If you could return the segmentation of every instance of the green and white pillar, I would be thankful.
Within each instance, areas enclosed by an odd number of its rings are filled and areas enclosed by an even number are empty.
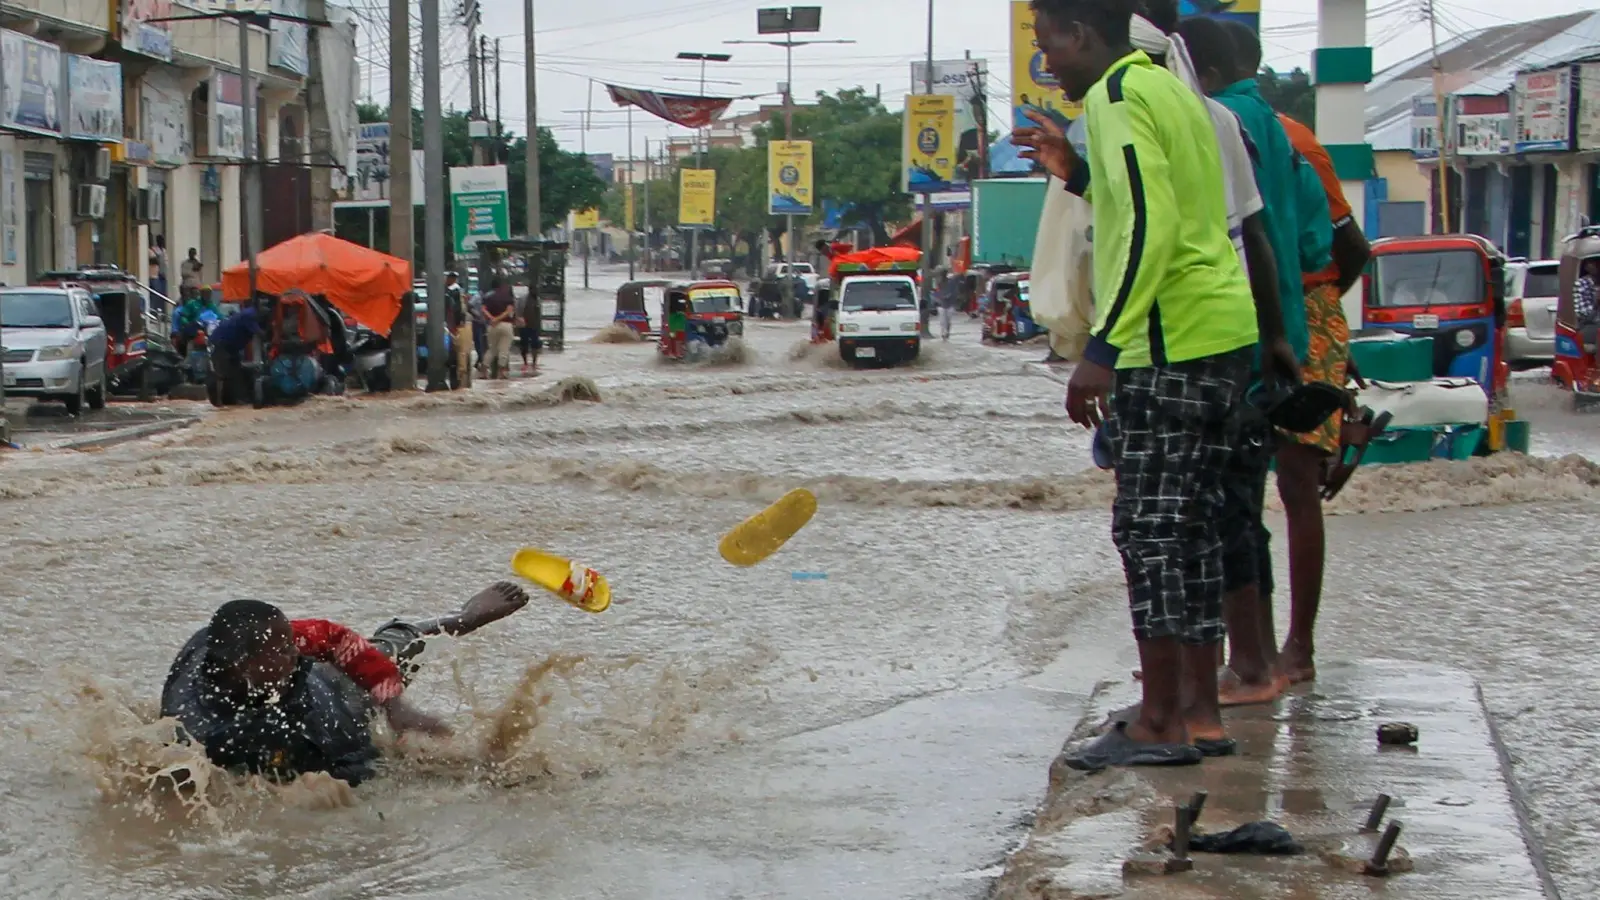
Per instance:
[[[1318,0],[1318,48],[1313,52],[1312,71],[1316,94],[1317,137],[1329,153],[1356,222],[1365,228],[1366,182],[1376,176],[1373,149],[1366,139],[1366,88],[1373,75],[1373,51],[1366,43],[1367,0]],[[1359,281],[1343,299],[1344,313],[1354,329],[1361,320],[1361,285]]]
[[[1330,154],[1358,223],[1365,222],[1365,182],[1375,176],[1373,150],[1366,140],[1366,88],[1373,74],[1373,51],[1366,43],[1367,0],[1318,0],[1318,48],[1313,52],[1312,69],[1316,95],[1317,135]]]

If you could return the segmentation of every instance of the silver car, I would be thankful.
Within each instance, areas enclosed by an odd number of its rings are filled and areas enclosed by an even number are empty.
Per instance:
[[[78,288],[42,287],[0,287],[0,356],[3,360],[3,381],[5,394],[62,401],[70,414],[78,415],[86,404],[94,410],[105,407],[107,396],[107,332],[89,292]]]
[[[1559,263],[1555,261],[1513,261],[1506,266],[1507,339],[1506,360],[1514,366],[1549,365],[1554,359],[1554,329],[1559,290]]]

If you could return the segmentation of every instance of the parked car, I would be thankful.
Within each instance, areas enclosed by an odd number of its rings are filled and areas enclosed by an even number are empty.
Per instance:
[[[809,263],[801,262],[793,263],[778,263],[774,265],[775,273],[780,276],[790,274],[798,275],[805,283],[809,291],[814,295],[819,285],[820,278],[814,267]]]
[[[1506,359],[1513,367],[1548,366],[1554,359],[1555,322],[1559,291],[1559,263],[1555,261],[1533,261],[1518,260],[1508,262],[1506,269],[1506,312],[1507,316]]]
[[[108,392],[107,335],[105,324],[95,311],[94,301],[89,291],[75,287],[0,287],[0,353],[3,360],[3,383],[6,394],[63,402],[70,414],[78,415],[86,404],[94,410],[105,407]]]

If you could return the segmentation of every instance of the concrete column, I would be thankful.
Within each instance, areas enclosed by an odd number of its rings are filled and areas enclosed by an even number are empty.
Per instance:
[[[1312,72],[1316,93],[1317,137],[1328,151],[1357,223],[1365,222],[1366,182],[1377,175],[1371,145],[1366,141],[1365,92],[1372,75],[1372,51],[1366,42],[1367,0],[1318,0],[1318,46],[1313,55]],[[1347,318],[1352,324],[1361,322],[1360,282],[1341,301]]]

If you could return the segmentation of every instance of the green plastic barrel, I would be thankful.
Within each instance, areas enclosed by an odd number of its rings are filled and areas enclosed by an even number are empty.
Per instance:
[[[1531,430],[1530,423],[1525,420],[1512,420],[1505,423],[1505,441],[1507,450],[1524,454],[1529,452],[1531,437]]]

